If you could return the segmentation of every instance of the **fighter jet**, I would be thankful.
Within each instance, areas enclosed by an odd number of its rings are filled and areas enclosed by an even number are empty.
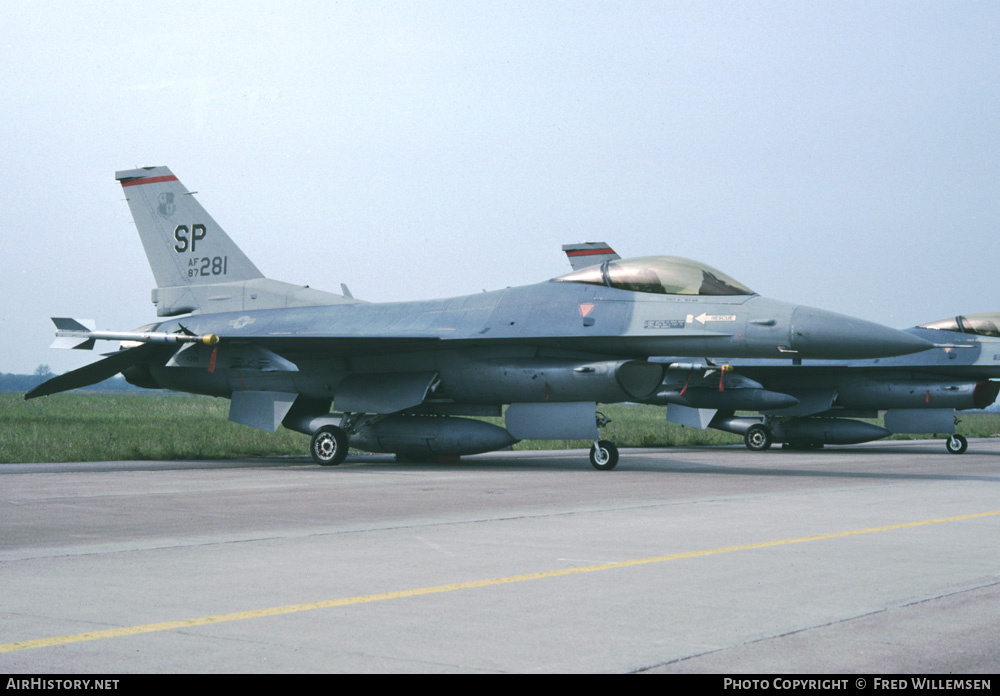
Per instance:
[[[955,433],[956,411],[988,408],[1000,390],[1000,314],[970,314],[927,323],[905,331],[936,345],[933,350],[892,358],[829,361],[743,360],[712,361],[695,358],[659,358],[666,366],[664,383],[647,403],[667,405],[667,420],[692,427],[717,429],[743,435],[746,447],[754,451],[768,450],[775,441],[796,448],[814,448],[829,444],[852,444],[875,440],[897,433],[947,433],[946,449],[955,455],[967,451],[967,438]],[[614,251],[604,242],[562,246],[574,268],[579,256],[571,256],[572,251],[598,249],[602,255],[614,255]],[[853,418],[875,418],[884,411],[884,427]],[[757,411],[762,416],[737,416],[735,411]]]
[[[996,400],[1000,387],[1000,314],[969,314],[908,328],[907,333],[935,343],[937,348],[914,355],[868,360],[842,361],[816,361],[795,366],[773,360],[727,360],[725,377],[710,376],[684,388],[679,380],[666,380],[650,403],[669,403],[667,420],[697,427],[710,427],[743,435],[746,447],[755,451],[767,450],[775,441],[796,448],[817,448],[827,444],[852,444],[876,440],[897,433],[945,433],[948,453],[963,454],[969,446],[965,437],[955,432],[956,411],[987,408]],[[736,409],[760,411],[761,417],[735,416]],[[885,427],[853,418],[875,419],[883,411]]]
[[[29,399],[95,383],[120,372],[131,384],[229,398],[229,420],[274,433],[279,425],[311,435],[311,455],[318,465],[341,464],[350,447],[418,458],[471,454],[505,448],[524,438],[593,440],[589,459],[596,469],[612,469],[619,459],[615,444],[601,439],[596,404],[653,399],[661,388],[667,369],[655,356],[687,354],[736,357],[870,358],[911,353],[929,348],[927,340],[859,319],[764,298],[718,270],[690,260],[667,256],[609,260],[541,283],[435,301],[366,303],[350,295],[324,292],[266,278],[167,167],[152,167],[117,172],[157,284],[151,296],[160,320],[131,332],[97,331],[85,322],[56,318],[58,347],[91,348],[97,340],[119,340],[121,350],[95,363],[54,378],[25,395]],[[504,426],[469,418],[502,415]]]

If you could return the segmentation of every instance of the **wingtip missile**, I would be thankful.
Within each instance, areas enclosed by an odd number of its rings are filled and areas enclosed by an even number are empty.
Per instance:
[[[93,350],[96,340],[88,337],[83,337],[79,334],[87,334],[96,328],[95,320],[79,320],[63,317],[53,317],[51,318],[57,329],[56,338],[50,347],[61,349]]]
[[[53,347],[85,349],[92,349],[96,340],[115,340],[130,344],[147,344],[198,343],[209,346],[213,346],[219,343],[220,339],[218,335],[210,333],[198,335],[186,333],[148,332],[122,332],[94,330],[92,321],[83,322],[67,318],[53,318],[57,331]]]

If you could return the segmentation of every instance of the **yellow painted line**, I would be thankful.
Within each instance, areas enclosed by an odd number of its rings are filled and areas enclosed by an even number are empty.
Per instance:
[[[999,510],[987,512],[795,538],[732,546],[563,569],[390,592],[248,611],[88,632],[56,637],[0,644],[0,653],[4,653],[119,637],[174,630],[214,624],[283,615],[337,607],[341,607],[493,586],[658,563],[795,544],[833,539],[1000,515]]]

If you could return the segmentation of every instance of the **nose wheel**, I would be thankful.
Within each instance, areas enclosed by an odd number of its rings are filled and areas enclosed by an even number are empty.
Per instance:
[[[949,453],[954,454],[962,454],[968,449],[968,440],[962,435],[955,434],[946,440],[946,448]]]
[[[598,470],[610,470],[614,469],[618,462],[619,458],[618,448],[610,441],[606,440],[597,440],[592,446],[590,452],[590,461],[593,467]]]

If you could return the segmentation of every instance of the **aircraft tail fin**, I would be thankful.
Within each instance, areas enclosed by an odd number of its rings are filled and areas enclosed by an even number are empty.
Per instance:
[[[167,167],[151,167],[141,169],[116,172],[116,179],[121,183],[158,287],[209,284],[262,278],[262,274]]]
[[[562,249],[566,254],[571,265],[574,270],[600,264],[608,260],[617,260],[621,258],[606,242],[584,242],[582,243],[562,245]]]
[[[121,183],[157,285],[152,297],[159,316],[173,316],[188,313],[235,311],[335,304],[358,300],[266,278],[168,168],[161,166],[115,172],[116,179]]]

